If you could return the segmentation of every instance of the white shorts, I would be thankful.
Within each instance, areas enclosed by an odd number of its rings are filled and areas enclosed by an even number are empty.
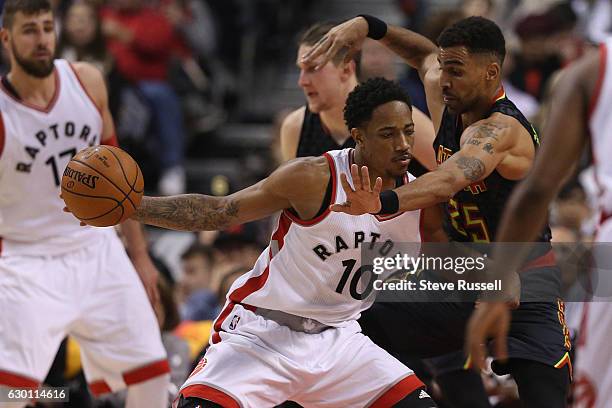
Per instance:
[[[293,330],[256,314],[239,305],[229,304],[233,309],[221,323],[217,338],[181,389],[180,394],[186,397],[197,397],[217,403],[224,407],[259,408],[272,407],[290,399],[306,407],[330,408],[347,407],[390,407],[423,385],[413,372],[361,333],[360,325],[355,320],[344,327],[327,329],[317,334],[309,334]]]
[[[169,369],[157,321],[143,286],[120,241],[114,232],[101,230],[99,240],[95,245],[57,256],[0,256],[0,386],[17,387],[36,387],[44,380],[65,335],[72,335],[80,345],[83,368],[91,389],[96,394],[118,390],[130,385],[167,373]]]

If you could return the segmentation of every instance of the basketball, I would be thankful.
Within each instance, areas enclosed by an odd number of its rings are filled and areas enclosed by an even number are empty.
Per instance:
[[[112,226],[120,223],[132,216],[140,202],[144,191],[144,182],[141,170],[138,165],[129,154],[119,148],[105,145],[101,145],[84,149],[77,153],[68,164],[63,174],[61,185],[62,196],[66,206],[76,218],[89,225],[99,227]]]

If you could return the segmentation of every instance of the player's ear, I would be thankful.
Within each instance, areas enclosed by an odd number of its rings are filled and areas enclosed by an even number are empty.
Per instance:
[[[501,75],[501,67],[499,63],[497,62],[491,62],[487,67],[486,75],[486,79],[489,80],[494,80],[500,77]]]
[[[8,49],[8,44],[9,40],[8,37],[9,35],[8,30],[7,28],[3,28],[1,29],[0,30],[0,39],[4,47]]]
[[[351,59],[349,62],[341,62],[342,66],[342,78],[343,80],[347,80],[356,73],[355,68],[356,68],[354,60]]]
[[[350,130],[351,136],[357,145],[358,144],[363,143],[363,139],[364,137],[363,133],[360,129],[356,128],[353,128]]]

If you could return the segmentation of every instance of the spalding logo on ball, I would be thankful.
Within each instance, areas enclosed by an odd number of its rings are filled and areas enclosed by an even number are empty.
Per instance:
[[[76,218],[89,225],[101,227],[116,225],[131,217],[140,203],[144,190],[144,181],[140,168],[130,155],[117,147],[102,145],[87,148],[77,153],[68,164],[63,174],[61,183],[62,197],[67,207]]]

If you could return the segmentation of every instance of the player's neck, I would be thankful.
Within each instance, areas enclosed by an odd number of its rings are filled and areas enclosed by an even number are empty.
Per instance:
[[[461,114],[461,118],[464,129],[476,122],[483,119],[487,117],[490,110],[492,106],[495,101],[495,97],[499,94],[502,88],[501,83],[499,85],[493,88],[484,94],[484,97],[469,111]]]
[[[365,159],[359,147],[356,147],[354,151],[354,163],[358,165],[360,169],[363,165],[368,166],[368,170],[370,179],[370,185],[374,187],[375,181],[380,176],[383,182],[382,187],[382,191],[396,188],[396,179],[393,177],[389,177],[385,172],[375,168],[369,165]]]
[[[7,78],[11,85],[17,93],[20,99],[24,102],[37,106],[47,106],[54,96],[56,91],[56,87],[55,70],[48,76],[44,78],[38,78],[28,74],[19,68],[16,67],[7,74]]]
[[[350,132],[346,125],[344,118],[344,104],[349,94],[358,84],[356,77],[352,76],[348,81],[341,83],[343,89],[342,96],[340,99],[343,102],[328,110],[322,111],[319,116],[323,124],[328,131],[331,137],[339,144],[344,144],[349,137],[350,139]]]
[[[348,129],[344,120],[342,107],[336,107],[320,112],[319,116],[323,125],[333,139],[339,144],[343,144],[350,136],[350,132]]]

